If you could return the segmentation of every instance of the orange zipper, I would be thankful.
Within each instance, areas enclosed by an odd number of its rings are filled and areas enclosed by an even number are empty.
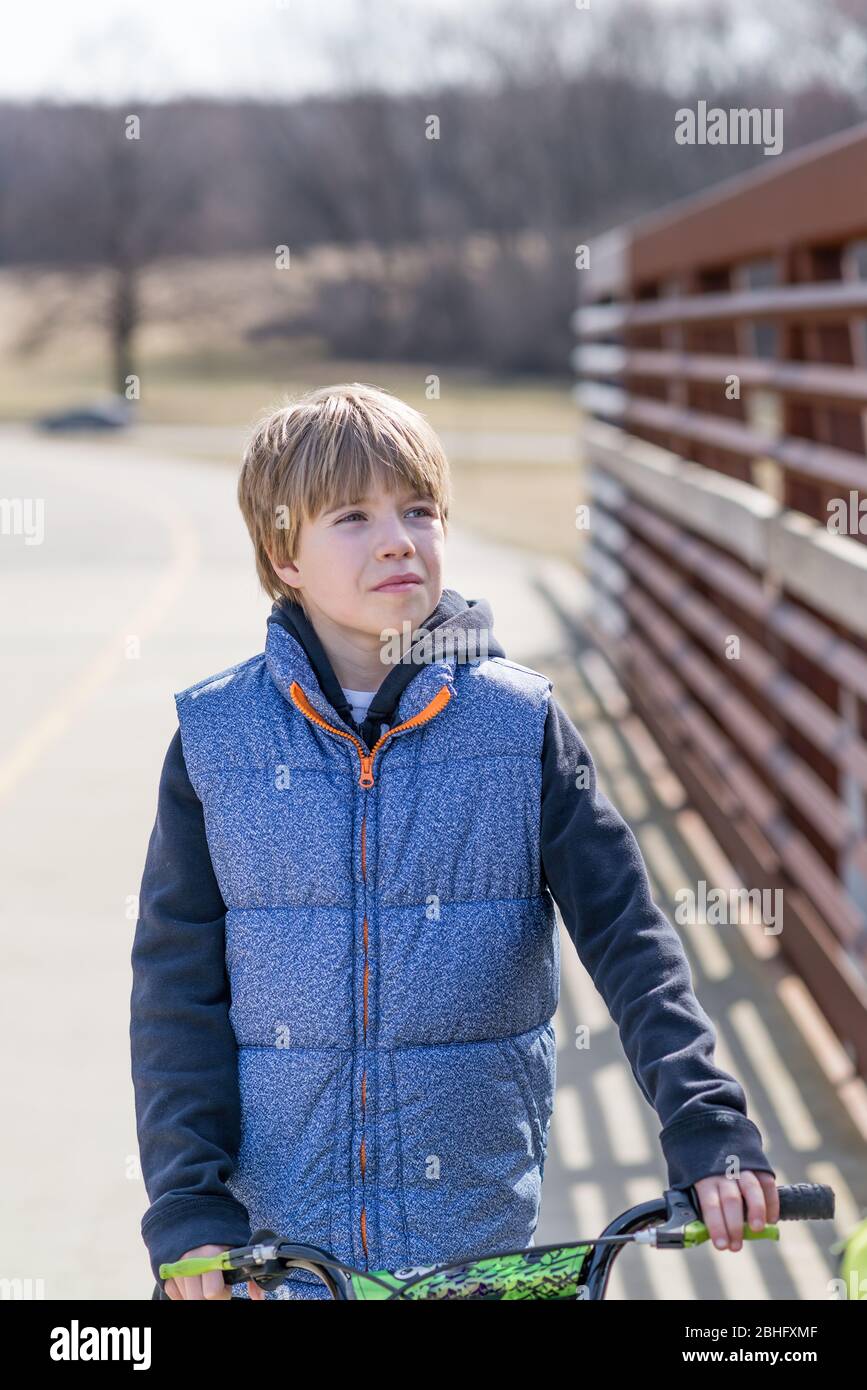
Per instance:
[[[330,724],[314,710],[300,685],[294,680],[290,686],[290,695],[296,706],[310,719],[328,731],[352,741],[357,749],[361,765],[360,786],[367,788],[374,786],[373,761],[383,744],[396,732],[422,724],[436,716],[447,704],[453,692],[445,685],[423,710],[408,720],[391,728],[379,738],[370,752],[366,753],[360,740],[347,731],[341,730]],[[368,993],[369,971],[368,946],[368,924],[366,914],[363,923],[364,964],[363,985],[363,1039],[366,1045],[368,1015]],[[364,1131],[366,1108],[366,1068],[364,1069],[361,1088],[362,1136],[359,1153],[359,1159],[363,1190],[366,1166],[366,1145]],[[361,860],[363,880],[366,884],[366,861],[365,846],[366,810],[364,810],[361,829]],[[366,1258],[368,1253],[365,1203],[363,1196],[359,1228]]]
[[[325,729],[354,743],[358,752],[361,765],[360,786],[369,787],[374,785],[372,766],[374,758],[387,739],[397,732],[425,722],[434,717],[445,707],[451,697],[451,690],[444,685],[424,709],[408,720],[391,728],[379,738],[371,751],[367,754],[360,740],[347,731],[341,730],[330,724],[314,710],[304,692],[297,682],[293,681],[290,687],[290,693],[294,703],[310,719]]]

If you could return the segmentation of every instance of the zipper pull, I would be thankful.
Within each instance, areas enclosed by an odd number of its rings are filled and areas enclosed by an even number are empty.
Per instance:
[[[373,754],[364,755],[360,755],[362,771],[359,780],[359,785],[363,787],[370,787],[374,785],[374,780],[372,772]]]

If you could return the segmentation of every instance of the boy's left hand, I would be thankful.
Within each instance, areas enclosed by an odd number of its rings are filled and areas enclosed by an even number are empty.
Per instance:
[[[698,1180],[693,1184],[700,1203],[702,1218],[708,1229],[711,1240],[717,1248],[738,1251],[743,1243],[743,1226],[746,1219],[753,1230],[761,1230],[766,1223],[773,1224],[779,1219],[779,1201],[775,1176],[767,1171],[742,1170],[738,1179],[713,1174]],[[745,1199],[747,1209],[745,1218],[743,1204]]]

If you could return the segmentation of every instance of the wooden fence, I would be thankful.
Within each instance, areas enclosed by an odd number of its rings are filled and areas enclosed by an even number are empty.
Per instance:
[[[606,643],[629,693],[749,889],[781,888],[784,913],[779,946],[805,980],[861,1073],[867,1075],[867,310],[867,126],[861,126],[692,198],[593,240],[575,321],[575,363],[589,490],[588,560],[598,638]]]

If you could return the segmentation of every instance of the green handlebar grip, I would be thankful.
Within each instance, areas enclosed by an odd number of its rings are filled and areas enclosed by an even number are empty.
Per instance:
[[[159,1275],[162,1280],[172,1277],[190,1277],[202,1274],[216,1269],[220,1270],[229,1268],[226,1258],[228,1251],[221,1254],[209,1256],[191,1257],[174,1262],[159,1264]]]
[[[689,1223],[685,1228],[684,1235],[684,1247],[690,1247],[698,1246],[711,1238],[705,1222],[697,1221]],[[747,1224],[743,1224],[742,1235],[744,1240],[779,1240],[779,1229],[777,1225],[767,1223],[761,1230],[755,1230]]]

